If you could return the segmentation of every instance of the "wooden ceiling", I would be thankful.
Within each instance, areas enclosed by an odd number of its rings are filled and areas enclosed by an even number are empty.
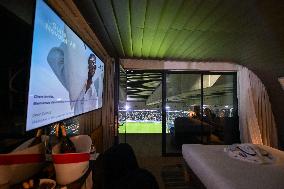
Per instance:
[[[269,14],[270,8],[267,12],[264,7],[274,8],[267,5],[267,2],[259,0],[118,0],[112,0],[78,1],[76,3],[83,14],[96,32],[105,42],[105,46],[112,54],[122,58],[164,59],[187,60],[227,60],[240,62],[240,55],[246,45],[252,43],[261,47],[267,46],[270,41],[265,39],[272,38],[268,22],[264,23],[267,19],[265,13]],[[277,11],[272,14],[278,14]]]

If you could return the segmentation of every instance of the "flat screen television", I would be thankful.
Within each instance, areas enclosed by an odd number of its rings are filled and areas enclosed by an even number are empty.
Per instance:
[[[37,0],[35,13],[31,62],[29,84],[28,100],[27,113],[26,130],[30,130],[91,111],[102,107],[103,84],[104,72],[104,64],[101,60],[92,50],[43,0]]]

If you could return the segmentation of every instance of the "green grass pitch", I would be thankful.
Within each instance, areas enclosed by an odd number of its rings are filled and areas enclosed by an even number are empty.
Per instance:
[[[125,134],[125,127],[126,129],[126,133],[162,133],[162,123],[160,122],[127,122],[122,125],[122,127],[120,124],[119,129],[119,133],[123,134],[124,132]]]

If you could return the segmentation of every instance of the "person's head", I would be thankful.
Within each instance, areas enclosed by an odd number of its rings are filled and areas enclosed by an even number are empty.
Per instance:
[[[225,113],[222,109],[219,113],[219,117],[224,118],[225,117]]]
[[[194,110],[193,110],[198,117],[200,114],[200,106],[194,106]]]
[[[196,116],[196,113],[193,111],[189,110],[188,113],[188,117],[190,118],[194,118],[192,117]]]
[[[95,73],[96,69],[96,56],[94,54],[90,54],[89,58],[88,59],[88,79],[92,78]]]
[[[208,117],[211,116],[211,110],[209,108],[205,108],[204,110],[204,114]]]

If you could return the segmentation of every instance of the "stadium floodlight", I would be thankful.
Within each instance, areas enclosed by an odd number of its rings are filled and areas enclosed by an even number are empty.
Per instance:
[[[166,106],[166,109],[170,109],[170,106]]]

